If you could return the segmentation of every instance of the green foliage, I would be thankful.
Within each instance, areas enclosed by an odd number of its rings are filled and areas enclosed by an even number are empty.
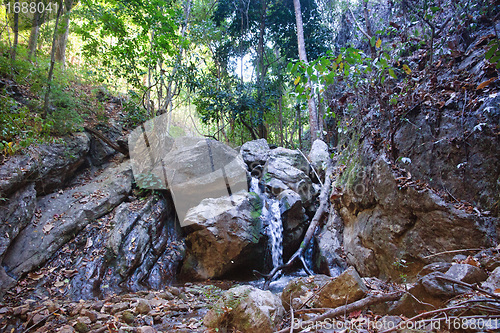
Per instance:
[[[485,58],[490,61],[490,63],[494,64],[496,67],[496,69],[500,69],[500,39],[495,39],[491,41],[490,41],[488,45],[489,47],[488,51],[485,54]]]

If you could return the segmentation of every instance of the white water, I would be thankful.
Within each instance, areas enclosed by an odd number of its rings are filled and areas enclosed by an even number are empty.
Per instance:
[[[260,181],[256,178],[252,177],[249,191],[254,192],[260,196],[264,200],[262,211],[260,218],[264,225],[267,225],[266,229],[269,239],[269,245],[272,258],[273,268],[283,264],[283,227],[279,205],[279,201],[273,198],[269,198],[266,194],[261,191],[258,185]]]

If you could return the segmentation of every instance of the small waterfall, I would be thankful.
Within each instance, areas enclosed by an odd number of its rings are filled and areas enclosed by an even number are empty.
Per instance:
[[[266,231],[269,238],[269,246],[271,254],[273,267],[277,267],[283,263],[283,226],[281,218],[281,214],[279,205],[279,201],[273,198],[269,198],[267,194],[263,193],[259,187],[259,181],[257,177],[252,177],[250,183],[249,191],[254,192],[260,196],[264,201],[261,215],[260,217],[264,225],[266,225]]]

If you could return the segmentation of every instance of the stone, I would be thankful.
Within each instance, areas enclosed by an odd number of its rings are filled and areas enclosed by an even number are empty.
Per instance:
[[[440,276],[448,277],[448,273],[444,274],[440,272],[435,272],[428,274],[419,279],[420,282],[428,294],[438,297],[445,297],[450,298],[467,291],[468,290],[464,287],[442,279],[437,278]]]
[[[439,272],[444,273],[448,271],[448,270],[452,265],[451,263],[445,262],[436,262],[427,265],[423,267],[421,271],[418,273],[418,277],[421,277],[433,272]]]
[[[500,252],[496,249],[487,249],[480,252],[474,256],[479,262],[481,266],[482,267],[488,271],[492,271],[496,269],[496,268],[500,266]]]
[[[80,312],[81,315],[84,316],[88,317],[92,323],[95,323],[99,317],[99,313],[93,310],[83,309]]]
[[[132,324],[135,320],[135,316],[133,312],[129,310],[126,310],[121,313],[121,318],[124,322],[128,324]]]
[[[109,160],[112,156],[116,154],[116,151],[107,144],[98,138],[93,135],[89,134],[90,138],[90,143],[89,156],[91,161],[93,165],[98,166],[102,165]],[[111,142],[115,142],[118,144],[118,140],[122,134],[122,130],[120,127],[120,125],[113,121],[114,124],[107,125],[101,124],[96,125],[94,129],[100,132],[104,137],[108,138]]]
[[[434,310],[443,306],[443,301],[441,298],[430,295],[421,283],[416,283],[408,289],[408,292],[403,295],[400,299],[392,304],[386,313],[397,316],[402,315],[409,318],[423,312]]]
[[[445,275],[453,279],[467,283],[474,284],[482,282],[488,278],[487,274],[481,269],[472,265],[466,264],[453,264],[448,270]]]
[[[342,246],[342,238],[343,224],[341,219],[335,209],[331,209],[326,222],[322,227],[320,232],[314,236],[317,246],[317,251],[315,251],[313,259],[314,260],[315,270],[324,274],[334,277],[340,275],[348,266],[344,258]]]
[[[79,317],[77,320],[77,321],[73,327],[79,333],[85,333],[89,331],[89,326],[91,323],[89,318],[85,317]]]
[[[172,292],[166,291],[164,292],[163,292],[159,294],[158,293],[158,297],[166,300],[171,300],[175,298],[175,296],[171,293]]]
[[[135,311],[139,314],[147,314],[151,311],[151,307],[148,301],[141,299],[140,299],[136,305],[135,307]]]
[[[309,203],[313,196],[314,189],[312,185],[312,182],[308,175],[310,170],[308,161],[297,151],[283,148],[278,148],[271,151],[269,159],[265,165],[263,179],[265,184],[273,179],[278,179],[292,190],[299,194],[303,203]]]
[[[284,310],[279,297],[268,291],[264,291],[251,286],[238,286],[230,289],[224,293],[211,310],[204,316],[204,325],[210,328],[228,327],[245,332],[254,332],[269,333],[274,332],[284,316]]]
[[[129,163],[125,163],[116,167],[108,169],[89,184],[73,188],[57,194],[48,195],[38,200],[38,206],[42,213],[37,219],[37,223],[31,224],[22,230],[12,243],[6,252],[2,262],[10,276],[18,277],[38,267],[47,261],[65,243],[92,221],[106,214],[123,201],[128,195],[131,190],[132,182],[130,167]]]
[[[332,280],[332,278],[325,275],[320,274],[310,277],[298,277],[291,280],[285,287],[282,292],[281,297],[282,304],[286,311],[290,311],[290,302],[291,302],[298,307],[308,300],[312,300],[311,296],[313,296],[316,291],[320,289],[326,284]],[[298,299],[297,302],[293,300]],[[311,304],[312,307],[312,301]]]
[[[142,326],[137,328],[137,333],[156,333],[157,331],[157,330],[150,326]]]
[[[492,292],[498,293],[498,289],[500,289],[500,267],[497,267],[490,275],[486,280],[486,281],[482,283],[481,287]]]
[[[59,333],[71,333],[75,332],[75,330],[72,326],[68,325],[65,325],[63,326],[59,329],[56,331]]]
[[[265,164],[269,156],[270,150],[269,146],[266,139],[260,139],[256,140],[250,141],[244,143],[240,148],[240,152],[244,161],[249,167],[251,172],[257,165],[261,165]]]
[[[337,277],[333,279],[323,286],[318,293],[317,300],[314,301],[314,307],[324,308],[335,308],[339,306],[351,303],[364,297],[367,293],[368,289],[356,271],[353,267],[350,267]]]
[[[286,189],[278,195],[277,200],[279,200],[279,205],[283,227],[283,251],[284,259],[287,260],[299,247],[308,226],[308,219],[303,206],[301,197],[295,192],[289,189]]]
[[[188,280],[202,280],[222,277],[230,273],[250,274],[252,269],[259,269],[266,249],[266,245],[261,223],[260,214],[262,207],[261,199],[256,194],[241,192],[228,197],[203,200],[200,205],[190,210],[186,217],[188,227],[184,228],[187,234],[186,241],[186,256],[181,269],[181,277]]]
[[[310,151],[308,155],[308,158],[312,167],[316,170],[320,177],[323,177],[327,166],[327,164],[330,159],[330,155],[328,150],[328,146],[323,140],[318,139],[313,142]]]

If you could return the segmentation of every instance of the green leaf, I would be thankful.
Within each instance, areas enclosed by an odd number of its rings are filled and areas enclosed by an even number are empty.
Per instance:
[[[490,59],[495,53],[495,52],[498,48],[498,44],[493,45],[486,53],[485,56],[486,59]]]
[[[331,63],[329,59],[325,58],[321,58],[321,65],[325,67],[329,67]]]
[[[430,8],[433,13],[435,13],[440,10],[440,7],[434,6]]]
[[[377,42],[377,38],[376,36],[372,36],[370,40],[370,44],[372,47],[376,47],[375,46]]]
[[[500,55],[495,55],[497,56],[492,57],[489,61],[492,63],[497,63],[500,59]]]
[[[381,84],[383,85],[385,81],[385,78],[387,77],[383,76],[381,78]]]
[[[291,62],[289,62],[287,66],[287,72],[290,73],[291,73],[291,71],[293,67],[293,63]]]
[[[397,76],[395,74],[393,69],[391,68],[389,68],[388,71],[389,71],[389,75],[395,79],[397,79]]]

